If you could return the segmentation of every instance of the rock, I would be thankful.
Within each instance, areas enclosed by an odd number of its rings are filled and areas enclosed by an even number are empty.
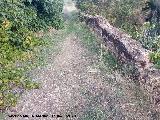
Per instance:
[[[136,72],[132,73],[133,75],[130,76],[130,78],[140,82],[140,84],[139,85],[143,87],[141,88],[147,88],[148,93],[150,94],[154,94],[154,98],[155,104],[159,103],[159,99],[160,91],[156,92],[154,92],[155,90],[160,88],[160,70],[153,68],[153,64],[150,62],[149,55],[150,51],[142,47],[142,45],[137,41],[131,38],[131,36],[130,36],[116,28],[111,25],[110,25],[108,21],[102,17],[97,15],[98,16],[94,16],[83,14],[81,14],[83,17],[87,25],[100,37],[101,37],[104,42],[105,45],[107,50],[108,50],[117,58],[120,63],[125,64],[130,64],[134,65]],[[133,74],[135,73],[136,75]],[[134,78],[132,77],[135,76]]]

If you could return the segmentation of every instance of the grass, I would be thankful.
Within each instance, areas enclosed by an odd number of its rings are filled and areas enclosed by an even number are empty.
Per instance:
[[[97,54],[95,55],[99,56],[99,61],[101,65],[102,67],[103,65],[103,69],[106,65],[107,66],[106,70],[112,71],[117,69],[119,67],[118,63],[119,64],[115,57],[109,52],[104,49],[106,48],[102,47],[102,44],[104,43],[101,42],[102,40],[98,38],[95,34],[93,34],[90,30],[85,24],[80,22],[78,18],[78,14],[74,13],[71,15],[74,17],[71,17],[67,24],[68,28],[67,26],[67,31],[70,33],[72,33],[80,39],[82,43],[92,54]]]
[[[81,117],[81,120],[105,120],[106,116],[103,111],[100,111],[102,110],[97,108],[93,109],[95,108],[91,108],[87,111],[85,112],[88,113],[84,115],[82,119]]]
[[[38,65],[37,60],[38,59],[37,56],[34,56],[26,62],[20,62],[18,61],[19,66],[13,66],[9,67],[6,69],[1,69],[1,71],[0,75],[2,79],[1,78],[1,83],[0,90],[1,88],[0,97],[0,111],[2,112],[6,109],[12,107],[10,106],[15,106],[19,98],[22,91],[30,89],[35,89],[39,87],[39,84],[37,82],[33,82],[27,75],[27,72],[25,71],[28,71],[34,68]],[[34,52],[33,53],[34,55]]]
[[[110,89],[108,92],[107,99],[111,101],[110,105],[105,109],[101,107],[101,103],[96,103],[94,102],[102,96],[95,96],[91,94],[87,94],[85,95],[90,102],[90,105],[88,105],[88,109],[86,109],[84,115],[83,115],[81,120],[103,120],[109,119],[107,120],[114,119],[136,119],[141,120],[139,119],[145,120],[143,119],[157,120],[159,119],[158,114],[160,114],[156,112],[152,106],[150,99],[150,97],[142,91],[139,85],[134,81],[127,77],[133,74],[137,74],[134,65],[131,64],[121,65],[113,55],[109,52],[105,50],[106,48],[101,46],[103,43],[101,41],[96,35],[91,32],[87,26],[83,23],[79,22],[78,18],[78,14],[74,13],[72,18],[67,22],[67,32],[75,34],[86,48],[90,51],[92,55],[95,55],[99,57],[99,59],[98,63],[96,63],[97,68],[100,69],[102,74],[107,76],[104,76],[104,84],[109,85]]]

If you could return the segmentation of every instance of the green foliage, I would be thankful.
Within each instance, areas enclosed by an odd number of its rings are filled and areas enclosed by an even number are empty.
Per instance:
[[[152,52],[154,53],[150,53],[150,58],[153,63],[154,63],[156,68],[160,69],[160,52]]]
[[[77,7],[80,9],[84,12],[90,14],[97,14],[101,15],[105,17],[109,20],[110,23],[119,28],[120,28],[128,33],[134,38],[138,38],[139,36],[139,32],[141,31],[140,26],[141,26],[143,21],[143,17],[141,13],[141,10],[145,4],[145,0],[140,1],[138,0],[117,0],[107,0],[103,1],[99,0],[89,0],[91,1],[85,0],[77,0]]]
[[[80,10],[86,13],[92,14],[92,15],[96,14],[97,10],[96,12],[97,8],[96,10],[96,5],[94,5],[94,3],[90,1],[78,1],[78,5],[77,5]]]
[[[24,2],[26,6],[32,8],[36,9],[37,13],[37,21],[34,22],[34,24],[38,22],[39,23],[38,25],[40,28],[44,26],[44,27],[49,26],[55,27],[57,29],[64,27],[63,26],[62,13],[61,15],[63,8],[63,0],[27,0]]]
[[[160,25],[152,24],[148,23],[150,22],[145,22],[143,26],[143,30],[142,34],[143,33],[140,38],[140,41],[145,48],[150,50],[151,52],[149,57],[150,57],[151,62],[153,62],[154,63],[156,68],[160,68],[160,54],[159,56],[160,52],[160,36],[156,34],[156,29],[160,29],[159,28],[158,26]],[[151,35],[148,35],[149,34]]]
[[[41,1],[42,6],[44,9],[43,11],[39,11],[35,4],[33,6],[31,0],[30,1],[26,0],[25,1],[19,0],[2,0],[0,3],[1,8],[0,9],[0,109],[3,110],[7,107],[10,107],[16,105],[17,100],[20,93],[13,91],[20,89],[35,89],[39,87],[39,84],[31,80],[26,76],[26,72],[28,72],[32,69],[37,66],[38,63],[36,63],[38,59],[37,56],[37,50],[38,46],[44,45],[44,41],[40,38],[35,37],[34,33],[39,30],[46,29],[50,26],[57,28],[57,29],[62,27],[62,20],[61,16],[62,6],[62,2],[55,0],[50,1],[46,0]],[[30,2],[26,5],[26,1]]]
[[[26,28],[23,28],[23,25],[18,31],[14,32],[12,30],[12,25],[10,21],[5,18],[3,22],[1,23],[0,32],[0,77],[0,108],[3,109],[6,107],[9,107],[15,104],[17,100],[17,95],[12,93],[12,89],[15,88],[22,87],[27,90],[28,86],[25,86],[22,84],[26,78],[24,78],[24,71],[25,71],[23,66],[21,67],[17,67],[16,63],[25,62],[31,59],[32,58],[32,54],[31,54],[35,47],[39,45],[41,43],[39,39],[34,37]]]
[[[159,25],[160,19],[160,2],[157,0],[140,0],[142,1],[136,0],[103,0],[105,1],[97,0],[76,0],[77,6],[80,10],[86,13],[94,15],[96,14],[104,16],[112,25],[121,29],[127,33],[132,36],[132,38],[139,40],[145,48],[150,50],[153,52],[151,56],[152,62],[159,66],[160,66],[160,61],[159,57],[155,56],[159,53],[160,45],[160,40],[158,34],[160,34],[160,32],[158,32],[160,28],[160,23]],[[154,56],[154,61],[153,59]]]
[[[109,69],[112,71],[117,70],[119,67],[119,63],[115,56],[111,55],[113,54],[109,52],[104,52],[102,57],[103,57],[102,61],[105,63],[107,63],[108,70]]]

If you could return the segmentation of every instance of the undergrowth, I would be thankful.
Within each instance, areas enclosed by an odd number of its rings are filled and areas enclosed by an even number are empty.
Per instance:
[[[159,31],[160,27],[159,22],[160,24],[160,18],[159,20],[160,14],[160,5],[159,0],[140,0],[142,1],[136,0],[113,0],[115,1],[107,0],[103,1],[99,0],[89,0],[91,1],[85,0],[75,0],[78,8],[82,12],[92,15],[100,15],[107,19],[111,25],[112,25],[120,29],[130,35],[130,36],[138,41],[140,41],[143,46],[147,49],[151,51],[150,58],[151,62],[154,63],[155,67],[159,69],[160,67],[160,38],[159,40],[160,33]]]
[[[109,94],[105,93],[107,94],[107,100],[111,101],[110,105],[105,109],[102,107],[100,103],[93,102],[101,98],[100,97],[97,92],[97,96],[95,96],[91,94],[87,94],[86,97],[90,102],[90,105],[88,105],[88,109],[85,110],[85,112],[82,117],[81,120],[96,120],[117,119],[150,119],[154,118],[158,119],[158,114],[160,113],[156,113],[152,107],[149,96],[142,91],[139,85],[136,81],[130,80],[128,76],[132,76],[133,74],[137,74],[133,64],[124,65],[120,64],[116,58],[108,51],[106,51],[106,47],[103,47],[103,43],[101,41],[96,35],[92,33],[88,27],[83,23],[81,23],[78,19],[78,14],[74,13],[73,12],[73,16],[67,23],[67,29],[68,33],[74,33],[77,37],[83,44],[91,53],[91,54],[95,55],[99,57],[99,60],[97,64],[96,62],[97,67],[96,68],[101,70],[101,71],[104,76],[104,84],[106,84],[110,86]],[[127,107],[125,108],[122,107]]]
[[[24,90],[27,90],[39,88],[39,83],[34,81],[27,75],[31,70],[37,67],[42,64],[43,57],[40,56],[42,49],[46,44],[46,41],[43,39],[35,36],[35,32],[42,30],[46,30],[50,27],[54,27],[54,28],[58,29],[63,27],[63,22],[61,13],[63,8],[63,1],[59,0],[50,0],[52,1],[44,0],[1,0],[0,3],[1,8],[0,9],[0,111],[3,111],[10,107],[15,106],[20,95]]]

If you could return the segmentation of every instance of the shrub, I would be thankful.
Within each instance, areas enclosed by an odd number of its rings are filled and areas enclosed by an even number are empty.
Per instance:
[[[40,44],[40,43],[39,39],[35,38],[34,37],[31,33],[23,28],[20,30],[14,33],[13,34],[11,22],[9,20],[5,19],[1,24],[0,31],[0,56],[0,109],[2,109],[6,107],[10,107],[11,105],[15,105],[17,100],[17,94],[14,94],[12,90],[13,89],[15,88],[16,89],[20,88],[27,89],[26,82],[27,78],[23,77],[25,76],[24,71],[25,71],[24,67],[26,66],[17,67],[16,63],[25,62],[28,60],[30,60],[32,58],[31,51],[33,51],[34,47]],[[33,86],[37,84],[30,81],[30,85],[31,83]]]
[[[88,0],[76,0],[77,6],[80,10],[86,13],[94,15],[97,14],[101,15],[108,19],[109,21],[112,25],[121,29],[127,33],[132,36],[132,38],[136,39],[141,42],[144,47],[152,51],[152,56],[151,61],[153,61],[153,54],[154,52],[154,55],[157,55],[157,51],[159,54],[160,45],[160,41],[159,37],[160,31],[160,23],[159,25],[160,19],[160,2],[157,0],[140,0],[142,1],[136,0]],[[154,57],[156,57],[156,61],[154,58],[154,63],[160,65],[159,58],[155,56]]]
[[[27,0],[23,2],[25,3],[24,4],[28,7],[36,9],[37,13],[37,16],[38,20],[34,22],[34,25],[37,21],[38,22],[40,26],[41,25],[46,27],[47,26],[51,26],[57,28],[55,29],[62,28],[63,26],[62,13],[61,15],[63,8],[63,0]]]
[[[120,28],[130,34],[133,38],[137,38],[139,37],[139,33],[141,29],[139,29],[143,22],[143,17],[141,11],[141,10],[145,5],[145,0],[140,1],[138,0],[117,0],[112,0],[114,1],[108,0],[103,1],[99,0],[89,0],[91,1],[83,0],[77,0],[77,7],[80,9],[84,12],[91,14],[98,14],[103,16],[108,19],[110,23],[114,25],[116,27]]]
[[[50,26],[57,28],[57,29],[62,27],[62,20],[61,16],[62,6],[62,1],[54,0],[50,1],[46,0],[19,0],[1,0],[0,3],[1,8],[0,9],[0,110],[4,110],[7,106],[8,107],[15,105],[18,97],[20,93],[15,91],[21,88],[21,90],[25,89],[29,89],[38,88],[39,84],[30,80],[26,75],[26,71],[32,70],[31,69],[36,66],[31,62],[35,62],[37,54],[35,52],[37,47],[44,44],[43,40],[34,36],[34,32],[40,30],[45,29]],[[42,5],[43,10],[37,5]],[[34,3],[39,2],[36,4]]]

